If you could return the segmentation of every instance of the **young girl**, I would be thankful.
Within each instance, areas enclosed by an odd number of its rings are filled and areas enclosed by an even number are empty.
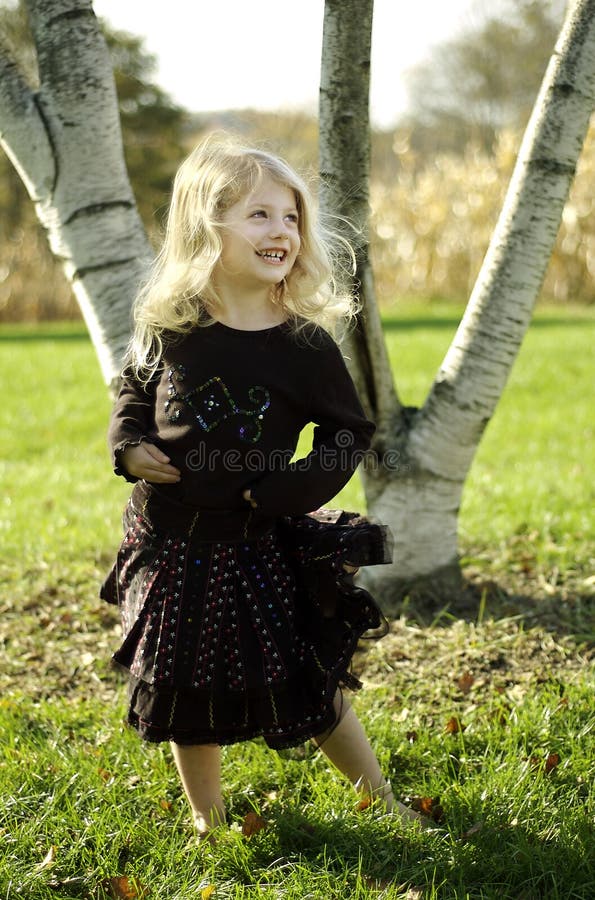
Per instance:
[[[120,392],[112,414],[109,437],[116,473],[136,483],[124,516],[125,538],[101,595],[121,608],[125,640],[113,657],[129,674],[129,721],[147,741],[169,741],[199,836],[226,820],[220,780],[220,746],[261,736],[276,750],[312,739],[366,799],[380,798],[385,807],[411,819],[416,814],[396,802],[352,707],[343,698],[339,685],[360,686],[347,670],[358,637],[381,622],[374,602],[346,573],[358,565],[390,561],[384,529],[354,515],[318,510],[349,481],[376,427],[366,418],[332,332],[339,321],[349,322],[355,303],[334,290],[332,258],[315,222],[312,200],[304,182],[280,159],[221,137],[209,137],[189,155],[176,176],[163,249],[135,306],[135,329]],[[290,464],[302,427],[315,422],[313,449],[305,459]]]

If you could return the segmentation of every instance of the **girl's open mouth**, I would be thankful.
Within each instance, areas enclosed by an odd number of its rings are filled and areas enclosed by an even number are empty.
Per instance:
[[[257,255],[266,260],[270,262],[279,263],[283,262],[287,255],[287,251],[283,250],[273,250],[269,250],[257,251]]]

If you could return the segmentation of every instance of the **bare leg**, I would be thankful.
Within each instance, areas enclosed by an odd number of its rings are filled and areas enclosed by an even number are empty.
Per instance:
[[[206,836],[211,829],[225,821],[225,809],[221,794],[221,754],[219,745],[182,745],[171,742],[171,746],[174,759],[188,800],[192,811],[195,826],[200,837]]]
[[[383,774],[363,728],[351,706],[338,693],[335,697],[335,708],[341,711],[341,717],[338,723],[333,729],[314,738],[314,742],[334,765],[349,779],[364,800],[376,800],[382,803],[387,812],[396,812],[403,820],[424,822],[424,817],[395,800],[390,783]]]
[[[350,780],[364,799],[382,794],[388,811],[392,808],[392,793],[362,726],[350,704],[337,693],[335,700],[335,707],[342,717],[334,728],[314,738],[314,742],[334,765]]]

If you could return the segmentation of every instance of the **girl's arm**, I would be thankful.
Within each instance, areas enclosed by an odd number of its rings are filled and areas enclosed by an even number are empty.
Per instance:
[[[272,472],[249,486],[251,502],[264,512],[274,515],[287,515],[311,512],[331,500],[348,482],[370,445],[376,427],[365,415],[352,380],[338,346],[328,334],[324,333],[321,345],[311,354],[312,364],[310,374],[310,420],[315,423],[312,452],[305,457],[280,470]]]
[[[170,458],[153,444],[145,441],[139,444],[127,444],[119,454],[119,466],[126,474],[127,480],[143,479],[153,483],[176,483],[180,481],[181,474],[179,470],[170,464]]]
[[[147,438],[154,432],[154,407],[157,382],[156,378],[145,385],[138,381],[129,370],[124,374],[120,390],[112,411],[108,432],[108,439],[115,473],[124,477],[127,481],[136,482],[140,477],[152,482],[167,483],[179,481],[180,471],[169,464],[169,458]]]

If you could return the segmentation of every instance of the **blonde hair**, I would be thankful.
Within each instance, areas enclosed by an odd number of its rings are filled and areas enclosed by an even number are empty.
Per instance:
[[[289,275],[272,289],[272,300],[280,309],[296,334],[312,323],[322,326],[336,338],[339,323],[346,329],[359,309],[358,300],[338,287],[345,279],[348,259],[353,274],[354,254],[347,240],[342,236],[323,227],[316,217],[312,195],[304,180],[282,159],[262,150],[243,146],[228,134],[211,134],[198,145],[182,163],[175,177],[163,244],[152,266],[149,277],[137,296],[134,307],[135,326],[127,357],[138,377],[147,381],[160,365],[164,334],[183,334],[195,328],[212,325],[223,308],[212,283],[213,272],[222,251],[221,220],[224,212],[254,189],[262,178],[268,176],[295,193],[301,244],[299,254]]]

